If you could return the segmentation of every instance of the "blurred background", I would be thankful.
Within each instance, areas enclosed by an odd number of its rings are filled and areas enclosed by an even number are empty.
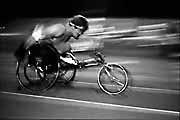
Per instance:
[[[145,119],[143,118],[170,120],[179,119],[180,103],[179,104],[180,86],[180,61],[180,20],[178,17],[178,11],[179,5],[178,1],[162,0],[145,0],[143,1],[135,0],[53,0],[49,1],[45,0],[15,1],[5,0],[1,0],[0,7],[0,95],[1,100],[0,104],[1,108],[0,113],[0,117],[11,118],[66,118],[124,118]],[[15,77],[16,61],[14,53],[20,43],[26,39],[30,35],[36,24],[43,24],[66,23],[68,18],[77,14],[81,14],[87,17],[89,22],[89,30],[77,41],[70,41],[74,52],[76,56],[79,60],[89,58],[89,56],[94,50],[98,50],[104,53],[106,61],[123,65],[128,70],[129,76],[129,82],[127,90],[122,94],[115,96],[109,96],[102,92],[97,85],[97,78],[99,67],[86,70],[78,70],[72,86],[65,87],[58,84],[47,92],[40,94],[43,96],[62,98],[92,102],[109,104],[130,106],[125,111],[123,106],[111,110],[112,106],[107,108],[100,106],[97,110],[97,104],[94,108],[90,103],[85,105],[74,102],[54,101],[49,99],[44,103],[42,99],[29,97],[26,98],[6,93],[2,95],[3,91],[7,91],[16,94],[21,93],[30,94],[23,90],[17,90],[19,85]],[[140,112],[136,109],[133,111],[130,107],[140,107]]]

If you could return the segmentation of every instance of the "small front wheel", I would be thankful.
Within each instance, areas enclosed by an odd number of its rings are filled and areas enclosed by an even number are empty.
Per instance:
[[[98,76],[98,84],[99,86],[105,93],[113,95],[119,94],[123,92],[126,88],[128,84],[128,77],[127,72],[124,68],[123,66],[115,64],[108,64],[104,65],[99,71]]]

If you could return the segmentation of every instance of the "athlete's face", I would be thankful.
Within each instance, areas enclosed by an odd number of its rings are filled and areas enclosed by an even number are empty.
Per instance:
[[[80,37],[79,36],[82,34],[81,30],[77,29],[74,29],[73,32],[74,39],[75,37],[76,39]]]
[[[71,27],[73,36],[75,39],[78,39],[80,35],[82,35],[83,34],[82,29],[81,30],[78,26],[72,25],[68,25]]]

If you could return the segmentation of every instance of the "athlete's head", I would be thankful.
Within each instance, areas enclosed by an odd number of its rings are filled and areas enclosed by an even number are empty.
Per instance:
[[[88,30],[89,24],[87,18],[81,15],[75,15],[75,16],[69,19],[68,21],[68,25],[75,31],[77,31],[74,33],[78,35],[75,35],[75,38],[77,38],[87,30]]]

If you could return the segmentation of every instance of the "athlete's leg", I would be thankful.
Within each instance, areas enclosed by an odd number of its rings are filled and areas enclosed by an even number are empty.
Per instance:
[[[67,58],[63,56],[64,53],[70,51],[71,50],[71,46],[70,43],[62,43],[58,45],[55,45],[55,46],[58,51],[60,55],[60,59],[67,63],[75,65],[77,65],[77,63],[71,58]]]

